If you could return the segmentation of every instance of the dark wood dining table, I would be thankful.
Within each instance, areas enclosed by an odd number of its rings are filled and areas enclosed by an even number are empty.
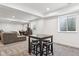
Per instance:
[[[50,38],[51,42],[53,42],[53,35],[40,34],[36,34],[38,35],[30,35],[28,39],[28,53],[31,54],[31,38],[36,39],[38,39],[40,42],[40,56],[42,56],[43,55],[42,50],[42,42],[45,38],[46,39]],[[52,49],[52,54],[53,52],[53,47]]]

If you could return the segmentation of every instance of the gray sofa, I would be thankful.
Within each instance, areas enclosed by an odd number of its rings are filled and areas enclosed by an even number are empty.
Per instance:
[[[17,42],[26,40],[26,37],[24,36],[17,36],[17,33],[15,32],[2,32],[1,35],[1,39],[2,43],[7,44]]]
[[[3,31],[4,30],[0,30],[0,41],[1,39],[1,34]]]

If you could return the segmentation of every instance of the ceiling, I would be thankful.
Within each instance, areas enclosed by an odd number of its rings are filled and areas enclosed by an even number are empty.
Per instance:
[[[27,22],[29,20],[36,19],[37,17],[33,15],[19,10],[12,8],[6,6],[0,5],[0,20],[3,21],[6,20],[15,21],[16,19],[16,22],[21,21],[25,22],[23,21]],[[5,19],[3,20],[1,20],[1,19]]]
[[[0,19],[5,19],[6,20],[19,22],[26,23],[32,20],[33,20],[41,18],[53,16],[66,14],[78,11],[79,10],[79,6],[78,8],[79,4],[75,3],[1,3],[0,6]],[[5,20],[0,20],[3,21]]]
[[[65,3],[60,3],[62,4],[58,3],[17,3],[19,4],[15,3],[13,4],[7,4],[10,5],[15,5],[16,6],[17,5],[24,8],[28,7],[29,8],[38,12],[42,14],[44,14],[48,12],[50,11],[54,11],[58,9],[63,8],[63,7],[69,5]],[[47,12],[46,8],[50,8],[50,10],[48,11]]]

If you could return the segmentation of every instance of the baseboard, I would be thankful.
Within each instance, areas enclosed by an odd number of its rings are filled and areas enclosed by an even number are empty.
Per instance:
[[[79,49],[79,47],[77,47],[65,44],[56,42],[53,43],[59,45],[72,48]]]

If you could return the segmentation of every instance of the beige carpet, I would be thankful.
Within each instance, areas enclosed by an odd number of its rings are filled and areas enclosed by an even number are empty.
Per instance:
[[[22,42],[18,42],[5,45],[0,42],[0,56],[28,56],[27,49],[27,41],[20,41]]]

